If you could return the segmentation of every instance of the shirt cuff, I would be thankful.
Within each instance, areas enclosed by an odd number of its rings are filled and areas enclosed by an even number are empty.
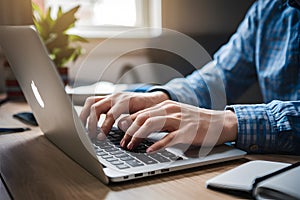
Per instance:
[[[250,153],[263,153],[272,152],[276,151],[277,132],[276,127],[275,120],[274,118],[268,109],[265,104],[260,104],[256,105],[240,105],[228,106],[224,109],[230,109],[234,111],[237,117],[238,121],[238,134],[236,143],[237,147],[246,151]]]
[[[171,100],[191,105],[199,107],[208,108],[210,108],[210,96],[208,92],[207,91],[207,87],[205,87],[205,83],[200,82],[196,84],[200,87],[204,89],[197,91],[196,91],[191,87],[192,83],[191,82],[185,79],[179,78],[171,81],[165,85],[161,86],[156,86],[149,88],[148,92],[160,91],[164,92],[169,96],[170,100]]]

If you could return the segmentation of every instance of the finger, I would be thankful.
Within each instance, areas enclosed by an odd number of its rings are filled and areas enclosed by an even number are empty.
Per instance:
[[[90,138],[94,138],[97,134],[97,125],[99,118],[97,115],[97,114],[95,110],[96,109],[93,105],[90,110],[90,113],[88,123],[88,134]]]
[[[91,96],[93,97],[88,97],[86,100],[81,112],[79,116],[85,127],[86,125],[87,119],[90,114],[90,111],[91,107],[94,103],[99,101],[103,99],[105,97],[99,97]]]
[[[125,132],[126,132],[128,128],[129,128],[133,121],[130,116],[126,116],[126,117],[121,118],[118,123],[118,128]]]
[[[110,99],[106,98],[101,101],[99,101],[93,104],[90,108],[90,113],[88,121],[88,129],[89,135],[92,139],[93,138],[97,135],[97,132],[98,122],[101,114],[106,113],[107,111],[110,107]],[[105,135],[105,132],[104,133]]]
[[[147,148],[146,152],[149,153],[150,153],[161,150],[161,149],[169,147],[179,142],[176,141],[176,135],[178,134],[177,131],[173,131],[175,132],[172,132],[166,135],[165,137],[158,141],[154,143],[154,144]]]
[[[125,144],[128,143],[127,148],[130,150],[135,148],[140,142],[151,134],[151,133],[160,131],[164,131],[171,127],[171,124],[174,124],[174,118],[165,117],[161,116],[157,116],[159,117],[153,117],[149,118],[144,122],[140,128],[135,131],[133,128],[134,132],[129,132],[132,131],[128,129],[128,135],[132,135],[132,137],[130,141],[126,140],[128,141],[125,140]],[[139,126],[137,123],[136,127]]]
[[[120,145],[121,147],[126,149],[128,144],[131,140],[133,135],[135,132],[136,131],[141,127],[135,123],[136,124],[131,124],[130,126],[125,133],[125,134],[120,143]]]
[[[126,131],[126,132],[123,138],[120,143],[121,147],[125,148],[129,148],[128,147],[129,142],[132,140],[133,133],[134,135],[141,127],[145,122],[148,119],[152,117],[163,117],[167,115],[167,114],[163,108],[162,110],[160,105],[157,105],[137,112],[122,119],[119,124],[118,124],[121,129],[121,130]],[[155,125],[157,127],[153,126],[154,130],[151,131],[155,132],[153,131],[159,131],[163,128],[166,128],[163,124],[165,120],[166,119],[162,118],[160,119],[164,119]],[[131,147],[131,145],[135,146],[140,143],[140,139],[135,138],[133,142],[129,147]],[[171,127],[170,128],[170,130],[174,130]]]
[[[165,110],[163,108],[162,110],[161,104],[156,104],[158,105],[155,105],[151,107],[144,109],[130,115],[131,120],[134,121],[137,117],[138,116],[145,113],[149,113],[149,116],[163,116],[167,114]]]
[[[106,137],[107,136],[101,128],[100,128],[98,132],[97,130],[97,139],[100,140],[104,140]]]
[[[115,112],[110,110],[106,115],[105,120],[103,122],[101,126],[101,130],[107,135],[110,131],[112,127],[115,122],[115,120],[123,113],[119,112],[117,113]]]
[[[120,120],[118,124],[119,128],[124,131],[128,131],[127,130],[136,119],[139,115],[140,119],[140,125],[142,125],[147,118],[158,116],[166,116],[167,114],[161,107],[157,106],[152,106],[154,107],[147,108],[143,110],[141,110],[135,113],[125,117]],[[141,117],[142,116],[144,117]]]
[[[125,134],[121,141],[120,142],[120,146],[123,148],[127,148],[127,146],[131,139],[133,134],[140,128],[146,119],[150,117],[150,116],[149,112],[146,111],[150,109],[145,109],[144,111],[140,111],[135,114],[130,115],[123,118],[119,121],[118,126],[119,128],[125,132]],[[139,116],[138,120],[135,119]],[[133,123],[134,122],[136,123]]]
[[[101,127],[103,131],[107,134],[111,129],[117,119],[123,114],[128,113],[128,103],[126,102],[118,102],[118,103],[111,105],[111,109],[107,112],[106,117]]]
[[[122,130],[125,130],[126,128],[125,134],[123,138],[120,143],[121,147],[126,148],[127,148],[128,143],[131,141],[133,135],[144,123],[149,117],[150,119],[150,112],[138,112],[141,114],[137,115],[134,115],[134,114],[124,118],[122,120],[119,124],[121,126]]]
[[[131,136],[127,134],[125,134],[120,142],[120,144],[121,148],[126,149],[127,149],[128,140],[129,141],[130,141],[132,137],[133,136]]]

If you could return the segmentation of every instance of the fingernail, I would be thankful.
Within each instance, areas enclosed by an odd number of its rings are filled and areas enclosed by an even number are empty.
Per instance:
[[[131,142],[127,145],[127,149],[132,150],[133,148],[133,143]]]
[[[120,120],[119,128],[124,131],[125,131],[129,128],[129,124],[126,120],[122,120],[121,122]]]
[[[107,137],[106,136],[103,132],[100,132],[97,136],[97,137],[99,140],[103,140]]]
[[[123,138],[120,143],[120,146],[123,148],[125,148],[125,142]]]
[[[146,153],[150,153],[154,151],[153,148],[149,147],[148,149],[147,147]]]

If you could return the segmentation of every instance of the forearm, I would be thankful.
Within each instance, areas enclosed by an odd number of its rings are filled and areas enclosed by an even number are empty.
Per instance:
[[[226,100],[225,89],[223,81],[222,74],[221,70],[216,68],[213,61],[204,66],[201,70],[198,70],[193,73],[185,78],[180,78],[174,79],[163,86],[156,87],[152,87],[149,91],[162,91],[168,95],[170,99],[179,102],[203,108],[211,108],[215,110],[223,110],[226,104]]]

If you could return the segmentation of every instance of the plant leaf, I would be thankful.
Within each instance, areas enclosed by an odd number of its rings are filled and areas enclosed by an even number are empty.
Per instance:
[[[56,52],[55,63],[59,64],[56,66],[59,67],[64,67],[64,65],[68,62],[69,62],[72,57],[72,56],[74,53],[75,49],[73,48],[66,48],[64,49],[60,49],[60,50]]]
[[[33,18],[37,19],[36,18],[36,16],[37,15],[38,18],[41,18],[44,14],[43,10],[39,7],[36,3],[32,2],[32,8],[34,12],[36,12],[36,15],[35,14],[34,13]]]
[[[74,27],[76,21],[75,14],[78,10],[80,6],[75,7],[66,12],[63,12],[60,6],[56,14],[56,19],[52,19],[51,14],[52,10],[50,6],[45,12],[36,5],[32,7],[36,12],[36,16],[33,16],[35,26],[37,30],[41,36],[47,48],[50,57],[54,62],[57,67],[65,66],[66,62],[74,61],[83,53],[82,49],[79,45],[77,46],[71,45],[72,42],[88,42],[87,40],[79,36],[75,35],[68,35],[67,32],[68,29]]]
[[[68,35],[62,33],[58,34],[60,33],[52,33],[54,37],[53,36],[52,40],[48,40],[46,44],[46,45],[50,52],[54,51],[53,50],[53,49],[58,48],[62,49],[68,46],[69,45],[68,40]]]
[[[57,18],[61,17],[63,13],[62,8],[60,5],[57,13],[57,17],[56,15]]]
[[[89,41],[84,38],[80,36],[76,35],[71,35],[70,33],[69,37],[69,41],[72,42],[78,42],[89,43],[87,42]]]
[[[74,25],[77,20],[75,17],[75,13],[77,12],[80,7],[81,6],[77,6],[66,12],[61,14],[56,20],[56,24],[55,22],[53,29],[58,32],[64,32],[68,29],[74,26]]]

